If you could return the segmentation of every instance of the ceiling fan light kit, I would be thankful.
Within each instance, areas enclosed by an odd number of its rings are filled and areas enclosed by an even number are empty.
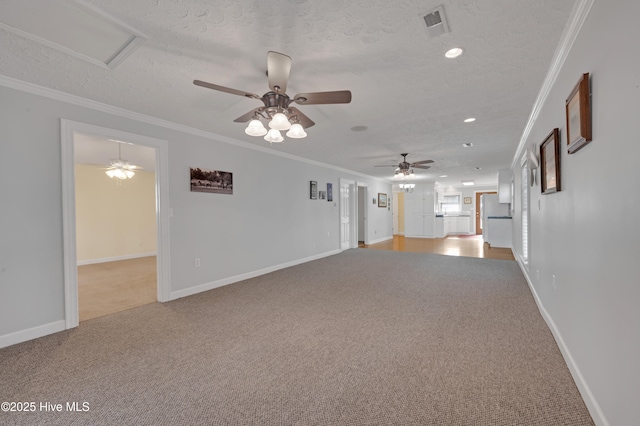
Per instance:
[[[264,138],[267,141],[271,143],[280,143],[284,141],[284,139],[281,134],[279,130],[275,129],[270,129],[267,133]]]
[[[245,134],[252,136],[263,136],[267,134],[267,130],[259,119],[252,119],[249,124],[245,130]]]
[[[105,172],[109,178],[116,178],[121,180],[128,179],[132,178],[135,174],[134,170],[140,168],[140,167],[131,164],[127,161],[122,159],[121,152],[121,143],[117,141],[118,145],[118,159],[114,159],[110,160],[110,166]]]
[[[192,81],[196,85],[223,92],[263,101],[264,106],[259,107],[235,119],[234,122],[245,122],[250,121],[245,131],[248,136],[262,136],[271,143],[285,141],[279,131],[289,130],[286,134],[289,138],[299,139],[307,136],[305,129],[315,125],[313,121],[296,108],[289,106],[294,102],[302,105],[351,103],[351,92],[347,90],[324,92],[300,93],[290,97],[285,93],[287,86],[291,65],[291,58],[281,53],[269,51],[267,55],[267,69],[268,83],[271,90],[262,96],[198,80]],[[260,119],[269,120],[268,125],[271,130],[267,131]]]
[[[297,139],[299,138],[303,138],[307,136],[307,134],[302,126],[298,123],[293,123],[295,124],[292,124],[290,129],[286,134],[288,137]]]

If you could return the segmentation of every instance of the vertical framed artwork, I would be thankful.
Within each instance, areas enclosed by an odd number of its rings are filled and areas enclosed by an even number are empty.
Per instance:
[[[327,183],[327,200],[328,202],[332,202],[333,201],[332,184],[333,183]]]
[[[385,208],[387,207],[387,194],[382,193],[378,193],[378,207]]]
[[[542,143],[540,147],[541,169],[541,190],[542,194],[547,194],[557,192],[561,190],[560,156],[559,139],[559,129],[555,128]]]
[[[317,199],[317,181],[310,181],[310,199]]]
[[[567,137],[568,153],[571,154],[576,152],[592,140],[591,123],[591,112],[589,82],[589,73],[584,73],[570,94],[566,101],[566,115]]]

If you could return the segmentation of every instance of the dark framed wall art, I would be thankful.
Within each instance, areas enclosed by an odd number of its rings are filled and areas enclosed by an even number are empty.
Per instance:
[[[574,153],[586,145],[592,140],[591,123],[590,89],[589,82],[589,73],[584,73],[581,78],[573,89],[566,101],[566,116],[567,136],[568,154]]]
[[[385,208],[387,207],[387,194],[383,193],[378,193],[378,207]]]
[[[540,147],[541,171],[541,190],[542,194],[547,194],[557,192],[561,190],[561,179],[560,158],[559,129],[555,128],[542,143]]]
[[[317,191],[317,181],[310,181],[310,199],[317,199],[318,194]]]

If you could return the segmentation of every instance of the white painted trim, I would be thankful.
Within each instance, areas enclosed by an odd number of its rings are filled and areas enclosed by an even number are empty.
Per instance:
[[[610,426],[601,408],[587,383],[582,374],[553,319],[545,308],[535,289],[529,276],[523,260],[519,254],[516,254],[516,260],[525,278],[539,310],[553,335],[566,363],[592,418],[596,425]]]
[[[390,240],[394,239],[393,238],[393,236],[388,236],[390,237],[385,237],[373,240],[372,240],[368,243],[365,244],[374,244]]]
[[[129,32],[132,38],[127,45],[120,50],[116,55],[105,62],[72,49],[18,28],[0,22],[0,28],[19,36],[64,53],[105,69],[110,70],[114,69],[146,41],[148,37],[139,31],[128,25],[122,21],[108,14],[104,11],[96,7],[81,0],[74,0],[73,2],[82,9],[91,14],[126,32]]]
[[[136,112],[113,106],[40,86],[5,76],[0,75],[0,86],[6,87],[32,94],[102,112],[123,118],[164,128],[233,145],[292,160],[362,177],[385,183],[390,183],[390,179],[384,179],[305,158],[274,150],[268,147],[248,143],[214,133],[171,122]]]
[[[171,292],[170,300],[174,300],[217,288],[220,287],[256,277],[286,268],[338,254],[342,252],[341,250],[334,250],[332,251],[296,260],[254,271],[203,284],[177,291]]]
[[[65,320],[60,320],[46,324],[45,324],[28,329],[18,331],[1,336],[0,337],[0,348],[2,348],[34,339],[65,330]]]
[[[86,260],[77,262],[77,266],[81,266],[88,265],[104,263],[126,260],[141,258],[155,256],[158,254],[155,252],[150,252],[148,253],[142,253],[125,255],[112,257],[93,259]]]
[[[156,155],[156,192],[157,284],[157,297],[160,302],[170,300],[170,287],[169,223],[168,142],[164,140],[69,120],[61,119],[61,141],[63,196],[62,202],[63,208],[64,275],[65,301],[65,314],[66,328],[78,327],[79,321],[76,241],[75,196],[74,136],[76,132],[94,135],[112,139],[123,140],[136,144],[154,148]]]
[[[569,20],[561,36],[560,42],[554,54],[550,68],[547,74],[531,112],[512,161],[511,168],[513,170],[517,164],[517,160],[523,151],[528,138],[538,116],[554,84],[586,19],[595,0],[578,0],[574,6]]]

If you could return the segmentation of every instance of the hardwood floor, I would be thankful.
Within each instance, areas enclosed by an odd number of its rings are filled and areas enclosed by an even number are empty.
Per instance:
[[[157,301],[156,256],[145,257],[120,261],[78,266],[79,317],[81,321],[110,314]]]
[[[515,260],[511,249],[507,248],[493,248],[483,241],[482,235],[465,235],[463,236],[450,236],[443,238],[406,238],[403,236],[394,236],[392,240],[385,241],[380,243],[369,245],[360,244],[360,247],[373,249],[412,252],[418,252],[457,256],[511,260]]]

